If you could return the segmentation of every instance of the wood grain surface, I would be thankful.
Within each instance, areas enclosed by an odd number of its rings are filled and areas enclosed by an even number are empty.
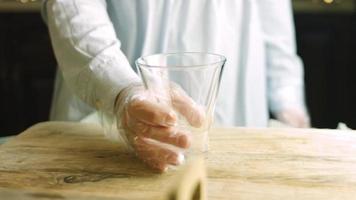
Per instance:
[[[352,131],[320,130],[314,129],[262,129],[240,128],[220,128],[210,131],[210,149],[206,159],[208,176],[207,193],[208,199],[356,199],[356,133]],[[97,125],[53,122],[39,124],[26,131],[15,139],[5,144],[0,147],[0,194],[11,196],[12,191],[30,190],[31,196],[51,192],[62,195],[62,199],[69,199],[74,196],[85,196],[121,199],[162,199],[172,185],[180,183],[174,178],[181,170],[173,170],[162,175],[155,173],[148,169],[132,155],[123,151],[120,145],[108,141],[102,135],[102,131]],[[194,191],[198,182],[190,183]],[[27,194],[30,192],[20,192],[20,194]],[[198,167],[194,172],[201,171]],[[189,176],[195,176],[191,171]],[[7,192],[2,193],[5,188]]]

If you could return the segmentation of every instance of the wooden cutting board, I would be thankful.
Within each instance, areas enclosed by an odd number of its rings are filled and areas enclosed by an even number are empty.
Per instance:
[[[187,196],[199,198],[204,196],[205,191],[204,170],[201,162],[193,163],[161,175],[155,173],[148,169],[139,161],[129,154],[124,152],[119,145],[106,140],[102,135],[102,131],[97,125],[89,124],[51,122],[39,124],[29,129],[13,140],[0,147],[0,197],[11,199],[124,199],[179,199],[178,193],[183,193]],[[205,161],[208,175],[206,192],[209,199],[356,199],[356,133],[352,131],[320,130],[314,129],[262,129],[240,128],[222,128],[212,130],[210,136],[210,150]]]
[[[122,145],[112,142],[105,138],[100,127],[95,124],[89,124],[54,122],[36,124],[12,140],[0,147],[0,200],[7,199],[68,199],[72,200],[97,199],[151,199],[188,200],[195,196],[205,200],[205,169],[202,158],[196,157],[182,166],[165,174],[161,174],[149,169],[130,152],[124,149]]]

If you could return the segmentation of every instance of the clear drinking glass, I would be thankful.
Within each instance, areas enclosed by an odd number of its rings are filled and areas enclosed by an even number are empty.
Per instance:
[[[209,53],[191,52],[178,53],[158,54],[141,57],[135,62],[146,89],[154,95],[157,102],[167,106],[171,106],[178,116],[178,128],[188,134],[191,139],[191,145],[187,153],[202,153],[208,151],[208,133],[213,121],[215,105],[223,67],[226,60],[224,56]],[[197,128],[190,125],[182,115],[174,109],[171,98],[172,90],[178,89],[190,97],[205,115],[205,119],[200,127]]]

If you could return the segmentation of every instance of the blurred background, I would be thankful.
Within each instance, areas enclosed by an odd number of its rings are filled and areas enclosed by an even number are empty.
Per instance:
[[[356,22],[355,18],[356,6],[356,0],[293,0],[294,18],[296,27],[298,51],[304,62],[305,70],[305,79],[307,103],[311,117],[312,126],[319,128],[336,128],[338,123],[342,122],[351,128],[356,129]],[[0,137],[19,133],[35,123],[48,120],[54,81],[56,63],[51,46],[46,26],[41,19],[40,10],[41,4],[40,0],[0,0],[0,114]]]

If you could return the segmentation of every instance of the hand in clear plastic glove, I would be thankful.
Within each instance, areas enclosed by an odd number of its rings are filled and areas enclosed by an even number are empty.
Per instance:
[[[184,159],[182,153],[171,147],[176,147],[185,149],[190,147],[190,139],[187,133],[178,129],[177,124],[178,117],[174,109],[187,119],[190,125],[194,127],[198,127],[202,126],[205,116],[203,109],[199,106],[178,87],[172,87],[169,92],[173,108],[166,104],[157,102],[157,94],[150,93],[141,86],[130,86],[121,92],[118,97],[116,104],[116,111],[119,134],[123,134],[126,138],[128,143],[134,150],[137,156],[150,167],[161,172],[165,171],[169,165],[178,165],[182,163]]]
[[[276,114],[276,119],[290,126],[298,128],[309,128],[310,126],[310,122],[309,117],[306,113],[299,109],[295,109],[291,108],[289,109],[285,109]]]

